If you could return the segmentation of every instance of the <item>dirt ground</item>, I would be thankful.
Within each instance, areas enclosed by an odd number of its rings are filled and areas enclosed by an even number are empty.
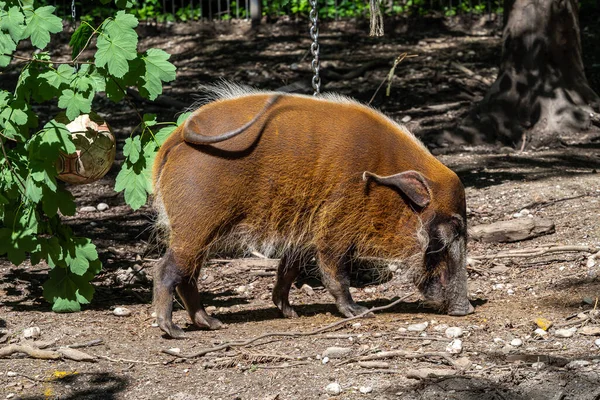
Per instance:
[[[314,290],[292,288],[291,299],[301,317],[293,320],[280,319],[270,299],[275,263],[260,259],[210,262],[202,272],[200,289],[211,312],[227,325],[223,331],[202,331],[191,328],[185,312],[178,304],[173,318],[186,332],[186,340],[166,339],[153,324],[151,301],[151,269],[161,254],[151,237],[153,215],[149,206],[133,213],[112,189],[118,169],[116,165],[104,179],[89,185],[72,187],[79,208],[105,202],[111,207],[106,211],[80,213],[66,220],[78,234],[93,238],[105,267],[95,281],[96,293],[93,303],[78,314],[53,314],[41,294],[48,266],[14,265],[0,259],[0,346],[21,342],[24,329],[38,326],[42,335],[35,341],[56,341],[50,348],[101,340],[101,344],[79,349],[96,357],[95,362],[53,361],[14,356],[0,361],[0,398],[27,399],[312,399],[333,397],[325,387],[338,382],[342,399],[600,399],[600,351],[593,336],[583,335],[582,326],[600,326],[593,311],[600,291],[600,258],[594,262],[590,252],[550,253],[535,258],[504,258],[469,263],[469,296],[477,311],[463,318],[443,316],[423,306],[416,294],[371,318],[351,321],[323,333],[307,336],[266,338],[242,347],[232,347],[187,360],[161,352],[178,347],[182,356],[227,342],[250,339],[269,332],[308,332],[341,320],[330,297],[316,279],[305,280]],[[368,38],[366,26],[354,23],[324,25],[321,29],[323,68],[338,74],[324,73],[324,90],[344,93],[367,103],[390,68],[381,62],[351,80],[338,78],[374,60],[389,62],[404,51],[418,56],[399,65],[390,99],[380,93],[372,103],[395,119],[404,121],[444,163],[457,172],[466,186],[469,226],[517,218],[515,214],[526,208],[533,217],[553,220],[556,233],[512,244],[469,243],[470,258],[493,255],[501,251],[552,245],[588,246],[600,251],[600,143],[522,152],[461,145],[451,133],[496,75],[500,51],[497,22],[482,20],[469,26],[431,21],[390,24],[386,38]],[[146,27],[140,29],[143,47],[161,47],[173,54],[179,78],[164,89],[167,97],[157,104],[133,101],[141,111],[158,113],[163,120],[170,120],[197,99],[199,85],[224,78],[268,89],[310,81],[309,40],[303,25],[282,21],[251,33],[245,25]],[[352,294],[359,303],[378,307],[415,290],[400,267],[382,284],[361,284]],[[114,105],[100,97],[94,107],[110,121],[118,136],[120,149],[133,128],[136,113],[128,103]],[[583,31],[585,63],[596,90],[600,90],[597,25]],[[445,338],[441,324],[463,328],[462,353],[446,358],[440,356],[452,340]],[[357,363],[359,357],[392,350],[434,354],[387,358],[371,369]],[[545,338],[536,337],[534,319],[540,317],[555,323]],[[347,348],[349,353],[324,363],[323,352],[331,346]],[[562,326],[578,328],[572,337],[560,338],[555,331]],[[405,331],[409,324],[429,322],[424,333]],[[126,307],[132,314],[122,317],[113,315],[115,307]],[[54,115],[55,107],[39,107],[40,115]],[[453,66],[454,61],[474,72],[470,75]],[[11,72],[1,77],[2,85],[11,83]],[[512,339],[522,339],[522,346],[510,346]],[[437,376],[414,377],[430,370]],[[54,53],[60,55],[65,49],[57,44]],[[587,322],[576,315],[587,311]]]

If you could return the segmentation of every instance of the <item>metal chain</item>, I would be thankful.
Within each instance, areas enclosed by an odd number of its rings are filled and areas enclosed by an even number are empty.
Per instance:
[[[71,7],[71,12],[73,29],[75,32],[76,28],[76,13],[75,0],[72,0]],[[78,65],[76,62],[74,65],[75,70],[78,71]]]
[[[321,80],[319,73],[320,66],[318,38],[319,34],[318,25],[318,19],[317,0],[308,0],[312,8],[309,14],[309,16],[311,23],[310,31],[310,35],[313,41],[310,48],[313,58],[311,65],[314,75],[312,79],[312,86],[314,90],[314,96],[318,96],[320,94]]]

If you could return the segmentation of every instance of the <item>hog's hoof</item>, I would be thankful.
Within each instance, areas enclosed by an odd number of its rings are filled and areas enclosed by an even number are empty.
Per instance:
[[[448,311],[448,315],[453,316],[463,316],[468,315],[474,313],[474,308],[469,302],[467,307],[461,306],[463,307],[451,307]]]
[[[222,329],[224,326],[224,324],[216,318],[209,316],[205,316],[195,315],[194,322],[196,326],[202,329],[215,330]]]
[[[344,316],[348,318],[352,317],[357,316],[366,312],[370,309],[369,308],[359,305],[355,303],[349,304],[341,304],[343,305],[338,304],[338,309]],[[367,317],[374,317],[373,313],[369,313],[364,316]]]
[[[290,306],[285,307],[284,305],[284,307],[280,309],[280,311],[285,318],[298,318],[298,315],[294,309]]]
[[[164,332],[170,337],[174,339],[181,339],[185,338],[185,334],[183,330],[178,326],[172,323],[160,322],[159,321],[159,326],[163,332]]]

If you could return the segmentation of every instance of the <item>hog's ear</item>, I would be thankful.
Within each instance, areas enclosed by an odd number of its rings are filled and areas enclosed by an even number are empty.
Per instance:
[[[430,202],[431,198],[430,193],[430,189],[424,177],[418,171],[407,171],[390,176],[382,177],[370,172],[366,171],[363,174],[363,180],[367,181],[371,179],[377,183],[386,186],[396,188],[407,196],[413,203],[422,208],[426,207]]]

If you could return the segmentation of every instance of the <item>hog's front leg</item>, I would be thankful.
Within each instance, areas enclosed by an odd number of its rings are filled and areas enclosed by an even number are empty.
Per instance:
[[[318,259],[323,283],[334,298],[338,309],[345,317],[352,317],[366,312],[368,308],[357,304],[353,300],[349,290],[350,281],[346,263],[343,256],[341,257],[333,255],[331,251],[318,251]]]

